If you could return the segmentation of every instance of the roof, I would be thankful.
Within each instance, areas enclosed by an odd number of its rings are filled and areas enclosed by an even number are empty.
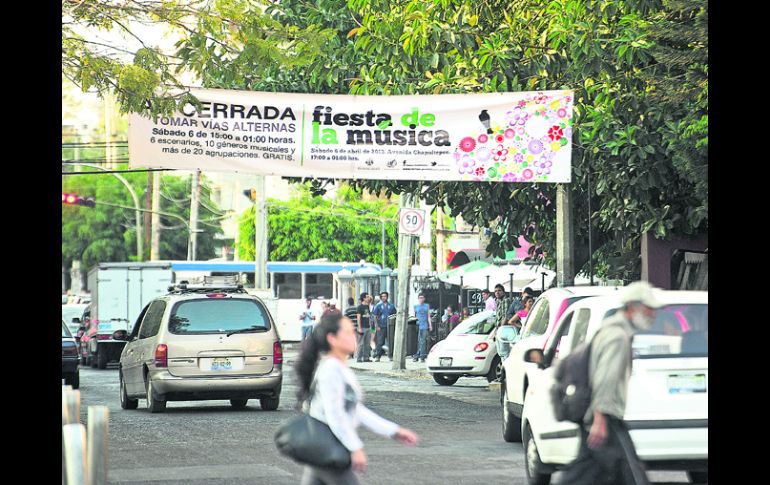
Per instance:
[[[267,269],[268,273],[337,273],[344,268],[353,272],[361,268],[368,268],[379,272],[381,268],[378,264],[367,263],[333,262],[267,262]],[[170,261],[173,271],[204,271],[227,272],[255,272],[255,262],[248,261]]]
[[[656,290],[655,296],[658,300],[666,305],[687,304],[708,304],[708,291],[686,291],[664,290]],[[606,294],[591,298],[585,298],[573,304],[573,308],[581,308],[586,307],[597,308],[617,308],[621,306],[620,301],[611,294]]]

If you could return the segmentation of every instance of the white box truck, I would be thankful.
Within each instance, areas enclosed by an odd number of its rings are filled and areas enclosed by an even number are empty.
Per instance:
[[[86,361],[93,367],[104,369],[109,362],[119,361],[122,350],[126,343],[124,339],[132,330],[135,322],[141,311],[151,300],[168,292],[168,287],[172,284],[173,272],[170,263],[100,263],[88,272],[88,287],[92,295],[90,314],[90,329],[87,329],[87,354]]]

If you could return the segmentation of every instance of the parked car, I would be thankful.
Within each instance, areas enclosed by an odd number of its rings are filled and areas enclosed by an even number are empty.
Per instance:
[[[443,340],[434,345],[431,349],[426,360],[427,369],[438,384],[447,386],[452,385],[462,376],[476,377],[485,377],[490,381],[497,379],[501,371],[501,361],[497,353],[495,342],[490,334],[496,325],[495,312],[490,310],[477,313],[462,322]]]
[[[74,389],[79,389],[79,369],[78,346],[71,332],[62,319],[62,377],[66,385],[70,385]]]
[[[259,399],[263,410],[274,410],[278,408],[282,384],[283,350],[273,319],[261,299],[248,294],[241,286],[202,285],[192,286],[180,284],[167,295],[153,299],[140,313],[121,355],[119,372],[121,408],[126,409],[137,409],[139,399],[147,399],[147,409],[152,413],[164,412],[168,401],[229,400],[233,408],[244,408],[249,399]]]
[[[649,469],[687,471],[690,481],[704,484],[708,479],[708,292],[661,291],[655,296],[665,304],[658,312],[651,330],[637,333],[632,340],[633,363],[624,418],[639,457]],[[556,421],[549,391],[554,383],[554,364],[582,342],[591,340],[605,317],[616,311],[620,304],[615,297],[597,297],[583,300],[570,307],[559,321],[555,332],[544,352],[536,346],[526,349],[527,353],[534,348],[543,353],[543,363],[530,372],[530,383],[522,415],[522,432],[527,476],[530,484],[548,484],[552,473],[575,459],[579,448],[579,429],[576,423]]]
[[[536,366],[524,362],[523,358],[525,349],[536,347],[545,348],[556,327],[556,323],[571,305],[585,298],[600,295],[610,295],[617,292],[618,287],[578,286],[548,289],[537,298],[522,326],[519,340],[511,348],[508,356],[502,364],[501,388],[502,421],[503,439],[508,442],[521,442],[521,420],[524,398],[529,382],[529,371]]]

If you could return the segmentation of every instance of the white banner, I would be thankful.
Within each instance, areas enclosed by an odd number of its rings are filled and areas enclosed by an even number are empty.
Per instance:
[[[565,183],[571,180],[572,91],[398,96],[358,96],[298,94],[219,90],[192,90],[202,104],[200,111],[190,104],[172,117],[161,117],[156,121],[132,113],[129,120],[129,166],[254,173],[259,174],[318,178]]]

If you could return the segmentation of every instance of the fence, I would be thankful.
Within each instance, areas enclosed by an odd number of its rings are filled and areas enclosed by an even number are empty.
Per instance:
[[[108,430],[109,412],[107,406],[88,406],[88,418],[87,429],[80,421],[80,391],[73,390],[71,386],[62,386],[62,485],[106,485],[107,481],[108,459]]]

